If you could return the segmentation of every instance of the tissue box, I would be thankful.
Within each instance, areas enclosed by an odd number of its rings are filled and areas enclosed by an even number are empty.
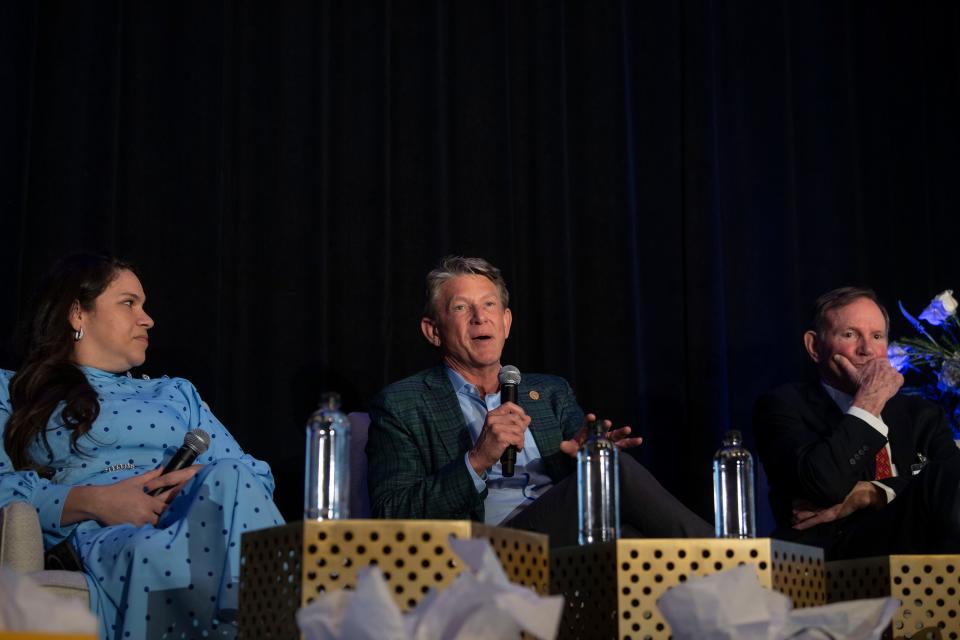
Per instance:
[[[795,607],[822,605],[826,603],[824,562],[822,549],[770,539],[623,539],[613,543],[552,549],[550,564],[551,592],[565,595],[565,607],[558,638],[668,639],[671,633],[669,626],[656,607],[656,600],[670,587],[684,582],[690,577],[711,574],[743,564],[754,564],[761,584],[789,596]]]
[[[243,534],[241,544],[241,576],[239,592],[239,635],[245,639],[294,638],[299,636],[294,613],[323,591],[355,587],[358,568],[378,564],[401,610],[413,608],[431,588],[442,589],[454,581],[464,568],[448,545],[448,537],[489,539],[510,581],[532,588],[543,596],[549,593],[548,536],[500,527],[493,527],[469,521],[437,520],[334,520],[299,522]]]
[[[893,555],[850,560],[827,562],[827,599],[832,602],[856,599],[889,596],[899,599],[902,603],[891,621],[892,631],[887,637],[901,638],[924,637],[916,632],[931,628],[939,628],[943,638],[960,639],[960,555]]]

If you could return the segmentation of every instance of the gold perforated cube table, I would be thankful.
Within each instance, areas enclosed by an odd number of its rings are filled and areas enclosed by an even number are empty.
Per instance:
[[[357,570],[370,565],[378,565],[402,611],[413,608],[431,588],[444,589],[465,569],[448,544],[449,536],[460,539],[485,538],[490,541],[510,580],[532,588],[544,596],[549,592],[548,538],[544,535],[464,521],[440,520],[334,520],[298,522],[243,534],[241,545],[241,575],[239,597],[239,633],[244,639],[299,638],[294,613],[324,591],[355,587]]]
[[[960,639],[960,555],[893,555],[852,560],[827,562],[827,593],[829,602],[891,596],[900,600],[902,604],[894,615],[891,624],[893,638],[915,638],[922,629],[939,628],[942,637],[954,640]]]
[[[824,562],[822,549],[770,539],[624,539],[613,543],[555,549],[551,551],[551,592],[565,595],[565,605],[559,638],[618,638],[622,640],[670,639],[670,628],[656,606],[656,600],[671,587],[683,583],[689,578],[718,572],[744,564],[755,565],[760,584],[789,596],[796,608],[826,603]]]

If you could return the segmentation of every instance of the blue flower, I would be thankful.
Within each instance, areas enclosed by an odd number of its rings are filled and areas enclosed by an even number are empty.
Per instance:
[[[943,366],[938,376],[938,388],[945,392],[960,393],[960,359],[956,358],[952,358],[944,361]]]
[[[934,326],[940,326],[949,318],[950,314],[948,314],[942,303],[938,300],[933,300],[924,310],[920,315],[919,318]]]
[[[957,302],[952,295],[952,290],[945,290],[933,299],[927,307],[920,315],[920,319],[925,321],[934,326],[940,326],[952,316],[957,310]]]
[[[898,372],[902,373],[909,365],[909,359],[910,353],[909,348],[896,343],[893,343],[888,346],[887,356],[891,364]]]
[[[901,371],[905,368],[918,376],[921,384],[904,388],[909,393],[916,394],[942,406],[948,416],[955,436],[960,444],[960,347],[955,332],[960,329],[958,318],[959,303],[953,296],[953,290],[947,289],[934,297],[918,319],[909,314],[901,303],[899,309],[921,337],[906,338],[904,342],[891,344],[887,351],[891,365]]]

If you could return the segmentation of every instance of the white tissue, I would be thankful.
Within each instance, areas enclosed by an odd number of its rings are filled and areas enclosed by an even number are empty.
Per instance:
[[[332,640],[336,638],[343,621],[352,592],[340,590],[325,593],[306,606],[296,611],[296,620],[304,640]],[[358,578],[358,584],[362,577],[362,573]]]
[[[298,625],[306,640],[494,640],[518,636],[522,630],[538,638],[552,638],[556,635],[563,607],[562,596],[541,597],[529,589],[509,582],[488,540],[464,540],[450,539],[451,548],[471,570],[461,574],[449,587],[440,592],[432,591],[410,612],[402,614],[392,598],[386,582],[377,567],[368,567],[358,571],[356,591],[335,591],[322,594],[313,602],[297,612]]]
[[[359,576],[356,589],[348,600],[340,629],[340,638],[379,638],[383,640],[406,640],[407,633],[402,615],[397,607],[376,607],[376,613],[369,603],[394,602],[385,581],[378,567],[366,567]]]
[[[754,566],[742,565],[735,568],[708,576],[692,578],[683,584],[672,588],[659,598],[657,606],[669,623],[675,640],[695,639],[700,640],[771,640],[836,637],[852,640],[877,640],[888,625],[899,604],[896,599],[888,598],[852,601],[794,610],[788,597],[760,586]]]
[[[48,592],[34,582],[28,575],[19,573],[0,567],[0,629],[7,629],[13,631],[24,631],[97,635],[97,620],[87,606],[81,600],[59,597]]]
[[[730,570],[702,577],[692,578],[685,583],[668,590],[657,602],[658,607],[671,626],[674,638],[701,638],[705,640],[734,638],[757,639],[779,638],[778,633],[785,621],[791,605],[789,600],[781,594],[762,588],[757,579],[754,566],[744,565]]]
[[[793,610],[788,621],[789,625],[786,630],[791,640],[824,639],[823,630],[837,630],[832,634],[852,640],[873,640],[881,637],[900,604],[899,600],[892,598],[876,598],[837,603],[811,608]]]

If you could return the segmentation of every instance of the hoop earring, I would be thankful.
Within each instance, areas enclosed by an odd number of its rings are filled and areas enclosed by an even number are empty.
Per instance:
[[[78,342],[82,339],[84,335],[83,329],[81,326],[79,329],[74,332],[73,336],[74,342]]]

